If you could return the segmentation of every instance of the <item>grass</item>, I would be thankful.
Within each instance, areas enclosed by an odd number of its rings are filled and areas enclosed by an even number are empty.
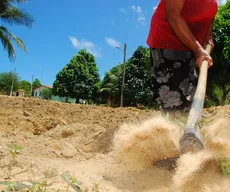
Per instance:
[[[219,162],[219,166],[221,170],[224,175],[230,175],[230,160],[229,159],[225,159]]]
[[[17,153],[18,155],[23,149],[23,147],[15,144],[10,143],[12,144],[8,144],[8,151],[12,157],[14,162],[16,162]]]

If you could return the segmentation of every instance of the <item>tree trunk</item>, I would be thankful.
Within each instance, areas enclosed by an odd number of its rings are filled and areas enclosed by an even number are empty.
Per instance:
[[[79,103],[79,98],[77,97],[75,97],[76,99],[75,103]]]
[[[65,97],[65,102],[68,103],[68,96]]]
[[[115,98],[113,96],[109,96],[107,100],[108,104],[108,106],[113,106],[115,101]]]

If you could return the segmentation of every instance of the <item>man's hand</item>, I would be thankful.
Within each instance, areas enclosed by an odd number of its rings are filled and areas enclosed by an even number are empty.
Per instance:
[[[213,49],[214,49],[215,45],[213,40],[211,36],[209,39],[208,37],[205,41],[204,39],[203,48],[205,49],[207,45],[211,45],[212,49],[211,48],[211,53]]]
[[[208,63],[208,67],[211,67],[213,65],[213,61],[210,55],[205,49],[201,48],[199,48],[195,53],[196,61],[196,65],[199,69],[201,65],[204,60],[206,60]]]

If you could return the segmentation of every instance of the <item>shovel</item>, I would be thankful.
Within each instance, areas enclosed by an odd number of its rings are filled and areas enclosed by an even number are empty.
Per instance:
[[[208,68],[208,63],[207,61],[203,61],[201,65],[199,75],[198,82],[195,94],[193,100],[191,108],[188,115],[184,131],[184,133],[180,140],[180,153],[182,154],[189,153],[193,153],[203,149],[203,137],[201,133],[200,129],[198,125],[199,121],[201,118],[204,102],[206,91],[207,78]],[[168,169],[172,169],[175,167],[176,161],[179,157],[175,157],[173,158],[168,158],[164,160],[159,161],[156,165],[161,167],[162,166],[170,168]],[[209,44],[206,48],[206,52],[210,53],[212,48]]]
[[[207,78],[208,70],[208,63],[207,61],[203,61],[200,68],[198,83],[196,91],[193,100],[191,108],[188,115],[185,127],[184,133],[181,139],[180,140],[180,151],[182,154],[190,152],[192,153],[200,150],[203,149],[203,137],[201,133],[200,129],[198,125],[200,118],[201,120],[202,111],[204,103],[206,91]],[[206,52],[210,53],[212,48],[210,44],[206,48]]]

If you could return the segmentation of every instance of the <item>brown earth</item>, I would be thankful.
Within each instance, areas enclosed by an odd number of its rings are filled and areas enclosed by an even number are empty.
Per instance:
[[[28,180],[39,181],[43,181],[45,175],[50,176],[48,180],[51,184],[48,191],[55,192],[59,189],[64,192],[68,184],[62,180],[61,176],[64,172],[68,172],[82,182],[81,188],[87,191],[98,191],[103,192],[107,191],[116,192],[140,192],[193,191],[228,191],[230,183],[230,179],[222,175],[218,166],[217,162],[223,158],[230,158],[230,131],[229,127],[230,119],[230,106],[217,107],[204,110],[207,116],[203,120],[204,125],[203,132],[206,138],[206,149],[195,155],[189,154],[181,157],[178,161],[178,167],[174,170],[169,170],[165,167],[153,166],[150,162],[159,154],[165,154],[162,148],[162,145],[157,147],[158,142],[152,143],[150,141],[155,135],[150,138],[148,135],[155,134],[154,130],[160,125],[166,130],[164,126],[173,127],[168,131],[175,134],[177,128],[159,116],[159,112],[151,110],[143,110],[132,108],[115,108],[95,106],[62,103],[37,99],[0,96],[0,181],[24,181]],[[24,147],[17,155],[15,161],[13,161],[12,154],[8,152],[10,143]],[[114,146],[120,150],[124,149],[128,150],[127,155],[129,162],[122,162],[123,154],[121,159],[117,158],[119,156]],[[135,145],[135,150],[136,156],[142,157],[142,164],[134,161],[135,157],[128,156],[128,154]],[[169,154],[173,142],[169,142],[167,150]],[[150,151],[145,154],[138,148],[145,145],[144,151]],[[178,140],[179,135],[177,133],[177,137],[174,141]],[[146,159],[147,155],[153,158]],[[0,185],[0,190],[5,187]],[[159,128],[160,132],[164,129]],[[155,127],[151,125],[155,123]]]

